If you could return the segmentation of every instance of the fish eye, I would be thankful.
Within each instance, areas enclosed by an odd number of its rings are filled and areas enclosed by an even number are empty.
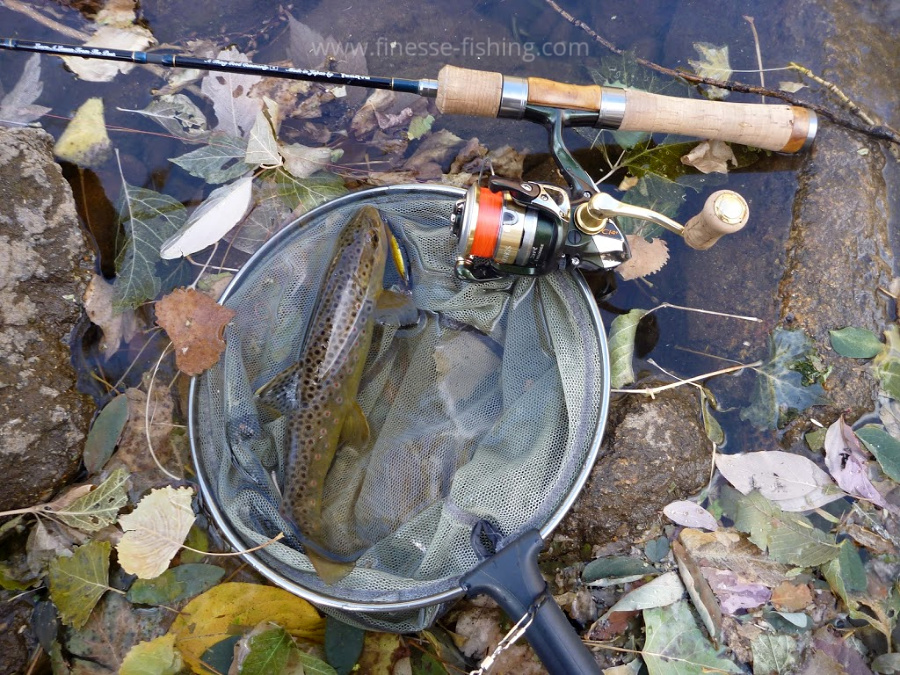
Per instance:
[[[378,231],[374,229],[370,231],[370,235],[372,243],[377,246],[379,243],[379,236]]]

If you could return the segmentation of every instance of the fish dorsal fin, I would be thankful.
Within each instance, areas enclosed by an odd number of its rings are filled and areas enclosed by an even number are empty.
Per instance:
[[[341,434],[340,441],[351,445],[355,447],[360,448],[368,442],[370,435],[369,425],[365,416],[357,401],[353,400],[347,407],[346,414],[341,430]]]
[[[256,397],[260,403],[269,409],[283,415],[295,410],[298,406],[297,390],[303,370],[303,364],[295,363],[279,373],[256,391]]]

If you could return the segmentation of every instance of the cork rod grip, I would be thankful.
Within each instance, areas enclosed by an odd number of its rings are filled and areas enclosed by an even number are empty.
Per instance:
[[[804,108],[782,105],[731,103],[670,97],[634,90],[626,90],[625,112],[619,130],[671,133],[734,142],[773,151],[796,152],[803,147],[809,137],[812,114]]]
[[[475,70],[446,65],[439,71],[436,104],[439,111],[445,114],[461,114],[490,117],[497,117],[502,97],[503,76],[499,73]]]

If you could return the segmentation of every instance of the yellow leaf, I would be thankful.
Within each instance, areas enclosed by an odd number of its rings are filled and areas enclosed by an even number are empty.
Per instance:
[[[294,637],[320,642],[324,641],[324,620],[308,602],[282,589],[264,585],[231,582],[218,585],[197,597],[185,606],[172,625],[169,633],[175,635],[176,646],[191,669],[200,675],[208,675],[212,671],[201,666],[200,657],[211,646],[243,629],[248,631],[263,621],[268,621],[279,625]]]
[[[175,635],[168,634],[149,641],[138,643],[131,648],[124,658],[120,666],[119,675],[175,675],[182,671],[183,661],[181,656],[175,648]]]
[[[82,167],[95,167],[100,165],[109,157],[112,147],[111,142],[107,134],[104,119],[103,103],[101,98],[90,98],[80,107],[54,147],[54,154],[59,158]]]
[[[118,522],[125,532],[117,547],[119,563],[127,573],[134,574],[143,579],[155,578],[164,572],[172,559],[181,547],[195,519],[191,506],[192,488],[187,487],[175,488],[168,486],[152,491],[144,497],[132,513],[121,516]]]

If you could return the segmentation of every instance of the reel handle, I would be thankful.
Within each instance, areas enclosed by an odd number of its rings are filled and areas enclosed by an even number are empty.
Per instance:
[[[707,199],[701,212],[689,220],[684,227],[683,237],[688,246],[697,250],[706,250],[710,248],[724,235],[735,233],[744,227],[749,217],[749,208],[743,197],[736,192],[729,190],[721,190],[711,194]]]
[[[595,126],[628,131],[663,132],[739,143],[763,149],[791,153],[807,148],[813,141],[817,128],[817,118],[814,112],[798,106],[736,103],[672,97],[635,90],[593,85],[575,85],[538,78],[505,77],[500,73],[467,69],[447,65],[439,73],[437,83],[437,107],[442,113],[497,117],[522,117],[527,105],[596,112]]]

